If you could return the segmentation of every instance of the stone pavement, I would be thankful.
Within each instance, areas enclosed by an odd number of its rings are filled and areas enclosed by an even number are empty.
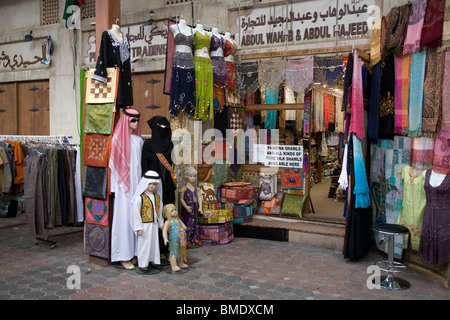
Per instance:
[[[189,271],[185,273],[169,274],[169,266],[164,267],[161,273],[153,275],[141,275],[134,271],[120,270],[106,263],[95,263],[83,251],[83,232],[59,236],[54,238],[58,245],[53,249],[46,243],[35,244],[35,239],[30,236],[28,227],[25,223],[13,226],[0,226],[0,300],[29,300],[36,299],[59,300],[138,300],[145,299],[168,300],[367,300],[450,300],[450,291],[440,282],[426,275],[410,269],[402,273],[401,277],[411,282],[411,288],[403,291],[392,291],[381,289],[367,289],[366,282],[371,273],[367,273],[367,268],[385,257],[375,251],[360,261],[352,262],[344,259],[341,253],[333,250],[286,242],[237,237],[229,244],[218,246],[204,246],[200,248],[188,249]],[[70,289],[67,285],[76,283],[68,278],[74,275],[67,272],[69,266],[76,266],[80,268],[80,289]]]

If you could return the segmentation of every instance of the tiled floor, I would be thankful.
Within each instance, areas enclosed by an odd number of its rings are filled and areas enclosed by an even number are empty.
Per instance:
[[[403,291],[392,291],[380,289],[369,289],[366,282],[369,277],[368,268],[383,258],[378,252],[373,252],[359,261],[346,261],[340,252],[333,250],[287,242],[235,237],[233,241],[225,245],[217,246],[206,246],[188,250],[188,262],[191,269],[186,273],[170,274],[168,267],[164,267],[162,272],[156,275],[144,276],[133,271],[120,270],[106,263],[100,264],[83,253],[83,232],[56,237],[57,245],[53,250],[45,243],[35,244],[27,225],[17,224],[7,228],[5,220],[0,222],[0,300],[22,299],[79,300],[123,300],[127,299],[174,300],[176,306],[181,306],[184,300],[267,300],[294,300],[450,300],[450,290],[444,287],[442,283],[428,276],[410,269],[402,273],[401,277],[411,282],[411,288]],[[71,289],[67,286],[69,277],[74,274],[66,272],[70,265],[78,266],[80,270],[80,289]],[[171,313],[175,310],[164,310]],[[10,226],[15,221],[9,221]]]

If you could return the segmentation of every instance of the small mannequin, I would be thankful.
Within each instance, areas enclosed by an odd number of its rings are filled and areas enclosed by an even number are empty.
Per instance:
[[[204,47],[200,49],[196,49],[194,53],[194,56],[201,57],[210,58],[209,53],[209,48],[205,47]],[[209,37],[209,34],[203,29],[203,25],[199,24],[197,24],[195,28],[195,32],[197,32],[197,31],[202,35],[204,36],[208,34]]]
[[[180,200],[183,207],[182,213],[182,217],[183,221],[187,227],[187,248],[192,247],[193,244],[197,246],[201,246],[202,242],[198,238],[198,215],[202,213],[202,202],[201,193],[200,189],[196,185],[197,175],[197,171],[192,167],[190,166],[185,169],[184,174],[184,178],[186,182],[185,186],[182,191],[180,195]]]
[[[141,179],[133,198],[133,215],[132,226],[138,237],[137,244],[137,253],[138,257],[139,273],[148,274],[152,274],[161,271],[159,267],[155,266],[160,264],[160,255],[158,229],[162,229],[164,221],[162,215],[162,193],[161,180],[157,172],[153,171],[147,171]]]
[[[186,225],[179,219],[178,215],[178,211],[175,205],[171,204],[168,204],[163,207],[163,215],[166,220],[164,224],[163,232],[163,236],[165,245],[169,244],[170,255],[169,259],[172,271],[175,272],[188,268],[188,266],[185,262],[186,258],[185,252],[186,252],[185,241],[181,238],[185,237]]]
[[[120,29],[120,26],[116,24],[113,24],[111,29],[110,30],[111,33],[122,43],[123,43],[123,37],[122,33]]]

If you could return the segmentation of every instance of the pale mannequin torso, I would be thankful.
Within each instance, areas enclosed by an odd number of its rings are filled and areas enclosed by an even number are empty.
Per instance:
[[[235,41],[231,37],[230,33],[228,32],[226,32],[224,37],[225,41],[229,41],[230,42],[234,45],[236,45]],[[230,54],[225,57],[225,61],[234,62],[234,56],[231,54]]]
[[[195,56],[199,57],[210,58],[209,53],[209,48],[201,48],[203,49],[199,49],[195,50],[194,55]],[[203,29],[203,25],[199,24],[197,24],[195,28],[195,32],[197,32],[197,30],[200,34],[205,35],[206,33],[207,32]]]
[[[111,29],[110,30],[111,33],[122,43],[123,43],[123,36],[119,26],[117,24],[113,24]]]
[[[169,27],[175,38],[178,33],[181,33],[187,36],[189,36],[193,34],[192,28],[188,26],[185,20],[180,20],[178,24],[174,24]],[[192,53],[192,48],[186,45],[176,45],[175,50],[175,51],[179,52],[188,53]]]
[[[222,57],[223,57],[223,49],[222,47],[218,47],[217,49],[210,52],[211,57],[217,56]],[[210,37],[214,36],[219,38],[222,39],[223,39],[222,35],[219,33],[217,28],[213,27],[211,32],[209,33]]]
[[[436,173],[432,170],[431,172],[430,179],[430,185],[433,187],[437,187],[442,183],[446,176],[447,175]],[[425,179],[426,171],[422,171],[424,172],[422,174]]]

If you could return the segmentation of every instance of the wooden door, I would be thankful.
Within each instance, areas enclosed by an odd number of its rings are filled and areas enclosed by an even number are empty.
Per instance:
[[[146,122],[154,116],[159,115],[166,117],[169,121],[169,112],[168,112],[170,96],[163,93],[164,81],[164,72],[154,73],[137,74],[133,75],[133,104],[132,108],[138,110],[141,114],[141,133],[147,135],[151,134],[151,130]]]
[[[18,135],[50,135],[50,130],[49,115],[50,111],[49,100],[49,81],[43,80],[44,81],[21,82],[17,84],[17,105],[18,127]]]
[[[0,84],[0,135],[18,135],[17,124],[17,91],[16,93],[17,87],[15,83],[9,84]]]

